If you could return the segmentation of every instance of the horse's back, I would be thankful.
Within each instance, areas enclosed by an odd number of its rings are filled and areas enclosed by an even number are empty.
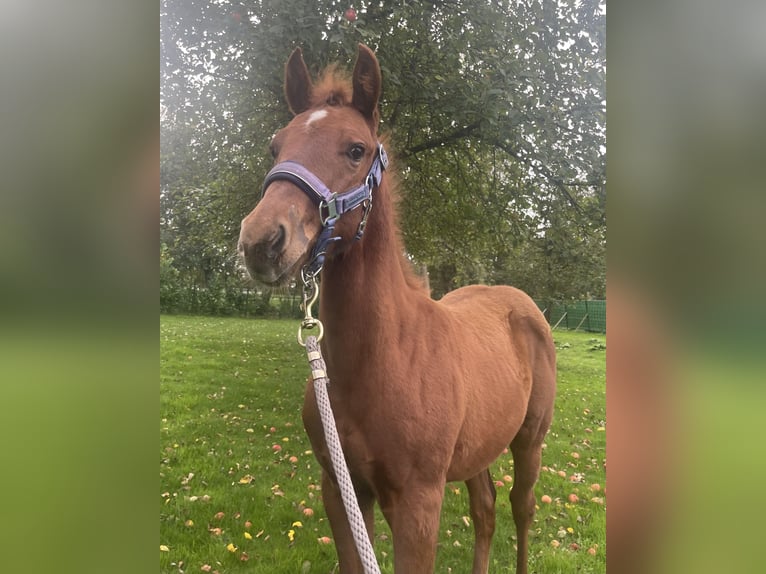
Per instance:
[[[476,323],[489,321],[489,325],[496,321],[520,329],[526,328],[533,332],[544,335],[550,332],[549,327],[537,305],[525,292],[510,286],[497,286],[471,285],[449,292],[438,302],[461,321],[467,323]]]

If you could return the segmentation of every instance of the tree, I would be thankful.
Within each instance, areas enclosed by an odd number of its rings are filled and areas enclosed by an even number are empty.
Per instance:
[[[338,1],[266,0],[249,2],[161,0],[161,103],[166,116],[163,121],[162,176],[163,234],[177,269],[201,285],[220,274],[233,278],[237,275],[232,255],[240,218],[256,203],[259,184],[270,165],[267,146],[272,134],[290,119],[282,95],[282,67],[292,49],[299,45],[313,74],[332,61],[352,64],[358,41],[370,45],[378,54],[385,79],[381,107],[382,129],[390,133],[402,180],[402,222],[405,241],[411,258],[428,266],[435,295],[464,284],[481,281],[522,284],[532,295],[566,297],[603,294],[605,224],[605,5],[597,0],[576,0],[571,2],[462,0],[439,2],[362,2],[352,22],[344,15],[347,5]]]

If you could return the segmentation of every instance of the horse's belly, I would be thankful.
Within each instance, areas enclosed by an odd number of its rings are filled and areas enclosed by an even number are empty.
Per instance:
[[[526,415],[527,403],[529,399],[528,393],[517,387],[509,392],[510,396],[502,398],[496,396],[480,405],[474,405],[468,409],[464,423],[457,438],[447,474],[448,481],[459,480],[466,480],[479,473],[497,459],[509,445],[521,427]]]

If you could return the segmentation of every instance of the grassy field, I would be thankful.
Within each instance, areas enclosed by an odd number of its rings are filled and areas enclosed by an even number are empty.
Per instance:
[[[331,531],[320,500],[320,471],[302,427],[300,412],[308,369],[303,349],[294,341],[298,322],[174,316],[160,316],[161,367],[160,476],[160,572],[277,573],[329,573],[338,571]],[[556,413],[543,455],[543,470],[536,489],[539,509],[530,535],[530,573],[605,573],[605,335],[555,331],[559,371]],[[441,522],[436,573],[470,572],[473,542],[465,484],[447,484]],[[513,466],[510,454],[505,454],[492,466],[497,488],[497,521],[490,566],[491,573],[515,572],[514,528],[508,496]],[[390,531],[378,510],[375,550],[384,573],[393,573]]]

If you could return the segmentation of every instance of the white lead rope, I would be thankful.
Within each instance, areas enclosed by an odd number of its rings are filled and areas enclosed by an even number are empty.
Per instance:
[[[316,398],[324,430],[325,438],[330,454],[335,474],[356,547],[362,562],[365,574],[380,574],[380,570],[371,544],[341,446],[328,394],[327,387],[329,382],[326,372],[326,368],[316,336],[307,336],[305,344],[312,373]]]

